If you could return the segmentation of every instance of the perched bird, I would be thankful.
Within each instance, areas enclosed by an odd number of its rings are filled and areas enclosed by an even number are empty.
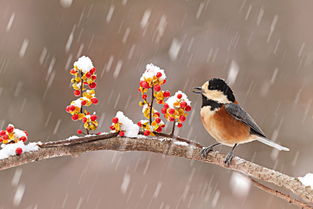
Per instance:
[[[206,158],[209,152],[216,146],[221,144],[233,147],[227,155],[224,162],[229,165],[233,157],[233,152],[236,146],[239,144],[250,142],[256,140],[279,150],[288,151],[290,150],[268,139],[260,128],[249,114],[240,106],[236,100],[232,90],[226,83],[224,80],[218,78],[214,78],[204,83],[201,87],[194,88],[194,93],[202,95],[202,104],[200,114],[203,125],[207,132],[218,142],[202,149],[201,153],[202,157]]]

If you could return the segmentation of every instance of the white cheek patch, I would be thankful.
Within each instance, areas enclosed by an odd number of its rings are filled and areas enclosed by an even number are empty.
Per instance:
[[[206,90],[205,96],[209,99],[210,99],[219,103],[225,104],[226,103],[231,103],[227,98],[227,97],[223,92],[216,90],[208,90],[207,92]]]

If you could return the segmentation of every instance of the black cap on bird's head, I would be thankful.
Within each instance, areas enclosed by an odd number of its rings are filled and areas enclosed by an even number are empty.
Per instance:
[[[195,89],[194,93],[198,94],[202,94],[203,98],[204,99],[213,101],[222,104],[231,103],[235,102],[235,97],[232,90],[231,89],[226,83],[223,79],[217,78],[212,78],[206,82],[200,87],[193,88]]]

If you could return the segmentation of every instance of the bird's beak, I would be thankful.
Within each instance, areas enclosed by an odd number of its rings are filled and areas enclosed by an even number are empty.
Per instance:
[[[191,91],[196,94],[202,94],[202,88],[200,87],[194,87],[193,89],[195,90]]]

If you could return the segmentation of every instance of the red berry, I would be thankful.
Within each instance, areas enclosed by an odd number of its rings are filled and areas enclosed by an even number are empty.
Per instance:
[[[154,90],[158,92],[158,91],[162,90],[161,89],[160,85],[156,85],[155,87],[154,85]]]
[[[96,72],[96,68],[92,68],[89,72],[92,74],[94,74]]]
[[[170,114],[174,114],[175,112],[175,110],[171,108],[168,110],[169,115]]]
[[[78,119],[78,115],[77,114],[73,114],[75,115],[72,115],[72,120],[77,120]]]
[[[166,109],[170,108],[169,107],[169,106],[166,102],[164,105],[165,110]]]
[[[18,148],[20,147],[16,148],[15,153],[16,151],[16,155],[21,155],[23,151],[22,148]]]
[[[180,128],[184,125],[182,123],[178,123],[177,126],[179,128]]]
[[[165,91],[163,94],[164,97],[169,97],[170,96],[170,92],[169,91]]]
[[[184,101],[180,103],[180,107],[182,108],[186,108],[187,106],[187,102],[184,102]]]
[[[120,131],[119,134],[122,138],[125,134],[125,132],[124,131]]]
[[[22,136],[22,138],[21,136],[19,140],[25,142],[27,141],[27,138],[24,136]]]
[[[163,80],[163,84],[165,84],[167,80]]]
[[[187,111],[191,111],[192,107],[191,109],[191,106],[187,105],[189,106],[186,106],[185,110]]]
[[[3,141],[2,137],[1,139],[0,137],[0,143],[4,142]]]
[[[166,108],[162,108],[161,110],[162,114],[166,114]]]
[[[24,131],[24,132],[26,135],[27,137],[29,135],[27,131]]]
[[[93,104],[97,104],[98,103],[98,99],[96,98],[92,98],[91,101]]]
[[[77,71],[75,69],[71,69],[70,72],[71,74],[75,74]]]
[[[168,119],[172,122],[175,121],[175,118],[171,117]]]
[[[81,101],[81,105],[86,105],[87,101],[86,103],[86,100],[82,100],[84,101]]]
[[[8,126],[6,129],[6,130],[8,133],[12,133],[14,131],[14,127],[12,126]]]
[[[97,116],[95,115],[91,115],[93,116],[90,116],[91,121],[93,121],[97,120]]]
[[[8,138],[8,135],[4,135],[2,138],[5,140],[9,139]]]
[[[77,132],[77,134],[82,134],[83,133],[81,129],[78,129]]]
[[[73,105],[70,105],[69,108],[70,111],[73,111],[77,108]]]
[[[160,127],[159,127],[155,130],[160,133],[161,131],[162,133],[162,128]]]
[[[116,123],[114,124],[118,123],[119,119],[116,117],[115,116],[112,120],[112,123]]]
[[[78,90],[74,90],[73,94],[76,96],[80,96],[80,93],[82,93]]]
[[[101,135],[102,133],[103,132],[99,132],[95,135]]]
[[[141,80],[140,85],[142,88],[146,88],[146,89],[150,88],[149,84],[145,81],[142,81]]]
[[[161,127],[164,128],[165,126],[165,124],[162,124]]]
[[[145,95],[142,95],[142,99],[146,100],[147,99],[147,95],[143,94]]]
[[[94,75],[90,77],[92,78],[91,79],[94,81],[95,81],[97,77],[98,76]]]
[[[157,100],[158,104],[162,104],[163,102],[163,100],[158,100],[158,102]]]
[[[6,135],[6,132],[3,130],[0,131],[0,136],[2,136]]]
[[[183,98],[182,97],[182,94],[178,94],[177,97],[179,99]]]
[[[140,128],[142,126],[141,122],[138,122],[137,124]]]
[[[83,119],[82,117],[82,122],[85,123],[87,122],[87,118],[85,116]]]
[[[159,122],[160,124],[161,120],[160,118],[156,118],[155,120],[158,124]]]
[[[91,89],[95,89],[96,88],[96,84],[97,83],[93,82],[89,84],[89,86]]]
[[[145,130],[144,133],[145,137],[146,136],[150,135],[150,131],[149,130]]]
[[[162,75],[161,71],[160,73],[159,71],[156,75],[156,77],[160,78]]]
[[[92,74],[89,72],[87,72],[86,75],[87,78],[90,78]]]
[[[153,113],[158,117],[160,117],[160,113],[158,112]]]
[[[111,130],[115,130],[115,128],[112,124],[110,127]]]
[[[180,119],[181,122],[184,122],[186,119],[187,118],[183,115],[181,115],[179,119]]]

